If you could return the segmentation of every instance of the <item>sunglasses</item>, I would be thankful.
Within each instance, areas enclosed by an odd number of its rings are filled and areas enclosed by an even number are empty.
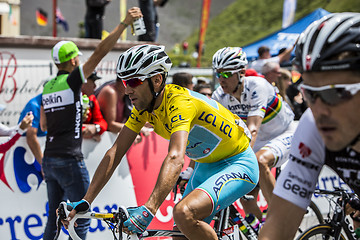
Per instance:
[[[312,104],[314,104],[318,96],[326,105],[334,106],[349,100],[360,90],[360,82],[355,84],[343,84],[329,85],[321,87],[312,87],[304,84],[300,87],[305,100]]]
[[[220,78],[221,76],[226,79],[231,77],[236,73],[240,71],[238,70],[234,71],[222,72],[216,72],[216,78]]]
[[[144,81],[148,78],[146,77],[137,77],[129,79],[125,80],[122,80],[123,83],[125,87],[131,86],[129,87],[134,88],[144,83]]]
[[[213,95],[210,93],[201,93],[200,91],[201,94],[206,96],[211,97]]]

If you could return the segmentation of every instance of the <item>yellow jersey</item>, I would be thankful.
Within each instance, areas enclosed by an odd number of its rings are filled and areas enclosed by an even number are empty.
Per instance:
[[[250,134],[244,122],[238,116],[233,114],[219,103],[201,94],[179,86],[177,85],[170,84],[166,85],[161,105],[151,113],[144,111],[139,111],[134,107],[130,116],[125,124],[127,127],[135,132],[139,133],[144,124],[147,122],[154,126],[154,131],[165,139],[169,140],[172,133],[179,131],[185,131],[189,133],[186,151],[186,155],[195,161],[205,163],[216,162],[235,155],[247,149],[249,145],[250,138]]]

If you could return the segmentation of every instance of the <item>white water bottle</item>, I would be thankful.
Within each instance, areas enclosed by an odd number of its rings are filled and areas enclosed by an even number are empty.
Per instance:
[[[144,35],[146,32],[145,24],[143,19],[142,17],[137,19],[133,22],[132,27],[132,31],[133,35],[139,36],[140,35]]]

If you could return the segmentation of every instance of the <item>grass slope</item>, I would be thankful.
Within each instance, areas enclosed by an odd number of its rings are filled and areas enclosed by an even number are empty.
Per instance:
[[[283,0],[237,0],[209,22],[205,42],[205,52],[203,56],[201,66],[211,66],[212,55],[219,49],[226,46],[243,46],[253,42],[281,29],[282,19]],[[342,12],[347,11],[356,12],[360,12],[360,0],[298,0],[295,18],[295,21],[307,15],[317,8],[322,8],[330,12]],[[189,43],[189,52],[193,52],[195,43],[199,40],[199,32],[197,29],[187,40]]]

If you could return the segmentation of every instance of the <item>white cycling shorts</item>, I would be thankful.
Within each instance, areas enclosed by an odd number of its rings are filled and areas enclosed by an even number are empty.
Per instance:
[[[286,130],[281,134],[274,138],[269,141],[262,141],[257,139],[256,141],[253,149],[255,153],[262,149],[270,150],[274,156],[275,158],[274,164],[270,167],[279,167],[287,161],[289,156],[290,148],[292,139],[298,123],[297,121],[293,121]]]

